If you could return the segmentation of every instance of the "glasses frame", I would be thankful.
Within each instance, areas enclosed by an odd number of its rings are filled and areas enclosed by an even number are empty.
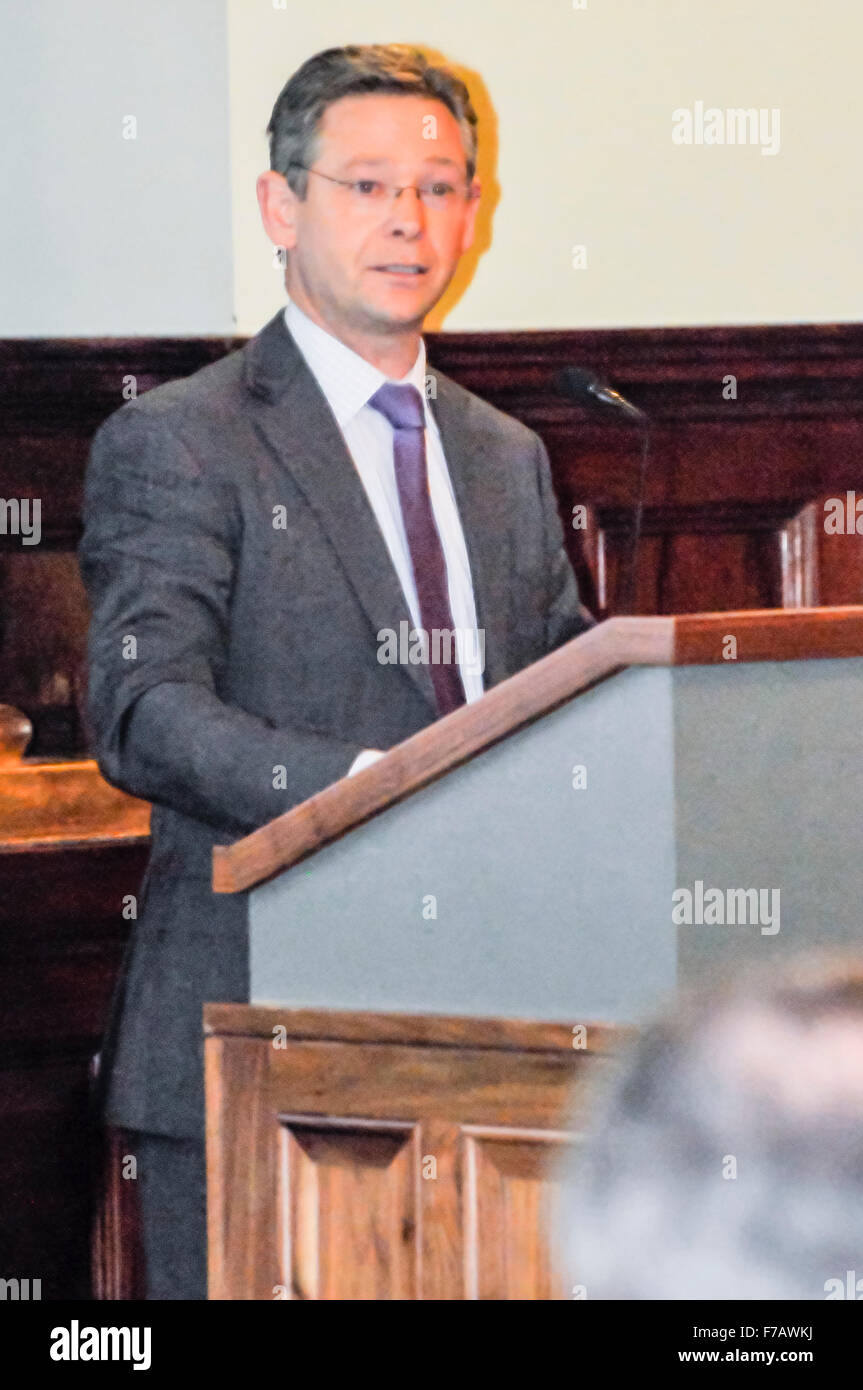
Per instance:
[[[356,189],[358,184],[367,183],[379,183],[392,194],[392,202],[395,203],[404,191],[411,189],[416,192],[420,200],[428,210],[429,205],[424,201],[421,185],[406,185],[401,187],[391,184],[387,184],[382,180],[365,178],[352,180],[340,179],[296,161],[292,161],[287,168],[298,168],[338,185],[352,189]],[[465,201],[470,201],[473,196],[472,189],[472,183],[468,183],[464,195]],[[441,182],[446,180],[437,180]]]

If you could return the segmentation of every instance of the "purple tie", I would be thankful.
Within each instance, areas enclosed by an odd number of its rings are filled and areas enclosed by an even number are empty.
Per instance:
[[[429,492],[424,434],[425,417],[422,397],[415,386],[384,383],[367,403],[386,417],[393,429],[395,475],[419,602],[421,625],[426,634],[430,668],[439,714],[443,716],[466,702],[453,639],[452,662],[433,660],[435,650],[431,634],[434,629],[455,633],[449,602],[445,559],[433,514]],[[442,657],[446,650],[444,646],[439,653]]]

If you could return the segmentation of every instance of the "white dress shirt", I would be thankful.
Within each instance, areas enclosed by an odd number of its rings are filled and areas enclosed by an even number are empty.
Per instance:
[[[392,425],[367,402],[386,381],[394,381],[312,320],[292,301],[285,308],[285,323],[329,404],[364,487],[403,590],[414,628],[422,627],[412,563],[395,478]],[[468,659],[484,649],[478,645],[475,600],[465,539],[437,425],[426,398],[426,354],[422,338],[416,360],[409,372],[395,384],[414,384],[423,399],[426,423],[425,442],[431,505],[445,560],[451,613],[457,637],[461,677],[467,703],[480,698],[484,689],[479,663]],[[352,764],[349,776],[383,755],[376,750],[365,750]]]

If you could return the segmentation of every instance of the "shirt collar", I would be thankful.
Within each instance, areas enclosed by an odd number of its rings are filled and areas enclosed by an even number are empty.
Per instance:
[[[285,323],[328,401],[340,429],[351,421],[383,383],[396,380],[387,376],[332,334],[314,322],[294,302],[289,302],[284,313]],[[430,417],[425,389],[426,367],[425,345],[421,336],[417,357],[410,371],[398,380],[396,384],[413,384],[419,392],[424,403],[427,424]]]

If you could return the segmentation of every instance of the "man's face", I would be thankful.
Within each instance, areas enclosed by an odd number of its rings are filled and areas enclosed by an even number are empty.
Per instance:
[[[278,200],[281,226],[264,221],[272,240],[289,248],[288,291],[301,302],[304,297],[332,327],[348,326],[359,332],[387,334],[418,327],[448,286],[460,258],[472,241],[479,185],[467,186],[465,153],[457,120],[440,101],[395,94],[371,94],[342,98],[324,111],[321,128],[304,201],[289,193]],[[456,196],[447,196],[439,206],[427,206],[410,185],[454,185]],[[398,198],[376,195],[379,184],[404,188]],[[330,181],[323,174],[362,185],[351,189]]]

